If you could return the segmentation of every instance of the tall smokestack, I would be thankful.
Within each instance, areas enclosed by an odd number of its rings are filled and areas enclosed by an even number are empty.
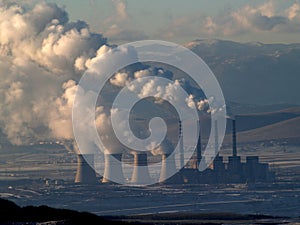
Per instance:
[[[134,152],[134,166],[132,175],[131,182],[135,184],[145,184],[150,182],[151,180],[148,169],[147,156],[147,154],[146,153]]]
[[[90,166],[88,162],[93,163],[94,161],[94,155],[92,154],[78,154],[77,157],[77,171],[75,179],[75,183],[90,184],[96,183],[96,174],[93,168]]]
[[[176,169],[175,162],[174,154],[162,154],[162,166],[160,175],[159,182],[163,182],[170,178]]]
[[[197,145],[196,149],[197,147],[196,154],[197,154],[196,159],[196,169],[198,169],[202,158],[202,151],[201,153],[202,149],[201,135],[200,122],[199,120],[198,123],[198,129],[199,135]]]
[[[215,146],[215,155],[218,155],[219,144],[218,137],[218,124],[216,119],[214,122],[214,127],[215,131],[214,135],[215,141],[214,148]]]
[[[114,181],[113,182],[122,183],[124,182],[124,178],[121,161],[122,159],[122,154],[120,153],[118,154],[104,154],[105,158],[105,166],[104,173],[102,181],[102,183],[107,183],[112,182],[112,179],[111,179],[112,177]]]
[[[236,139],[236,121],[233,117],[232,122],[232,138],[233,156],[236,157],[237,155]]]
[[[180,162],[180,168],[183,168],[184,166],[184,155],[183,144],[183,140],[182,125],[182,121],[179,121],[179,146]]]

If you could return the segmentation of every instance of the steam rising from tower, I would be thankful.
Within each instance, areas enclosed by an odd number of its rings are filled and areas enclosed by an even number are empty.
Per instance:
[[[6,75],[1,77],[0,88],[0,129],[6,135],[10,142],[16,145],[28,144],[36,141],[43,140],[59,141],[60,143],[74,141],[72,125],[72,109],[76,92],[80,89],[78,82],[83,72],[92,67],[99,57],[104,57],[104,53],[110,52],[111,48],[106,45],[106,39],[100,34],[91,32],[88,25],[84,21],[70,22],[66,11],[55,4],[44,2],[33,4],[9,3],[3,0],[0,4],[0,73]],[[96,112],[93,116],[96,120],[96,126],[105,146],[112,152],[105,153],[105,174],[103,182],[109,182],[112,172],[118,171],[121,181],[123,178],[121,167],[116,168],[115,160],[121,160],[121,152],[115,150],[120,143],[113,139],[112,131],[108,112],[101,106],[97,105]],[[149,92],[158,97],[172,96],[171,101],[186,105],[185,96],[178,95],[176,91],[182,82],[178,80],[164,88],[157,89],[160,80],[155,80],[140,87],[132,88],[139,91],[138,95],[141,99]],[[94,154],[90,152],[90,146],[83,146],[80,152],[73,149],[78,158],[78,167],[75,182],[80,183],[87,183],[94,182],[95,172],[88,162],[93,163]],[[166,72],[162,69],[150,69],[146,66],[135,71],[135,67],[130,73],[117,73],[114,78],[110,79],[110,85],[117,87],[122,87],[133,79],[149,75],[154,76],[172,78],[172,72]],[[150,179],[147,166],[147,155],[135,153],[134,157],[135,165],[142,165],[142,167],[135,166],[132,177],[132,182],[137,183]],[[174,159],[166,160],[170,153],[166,152],[162,154],[164,169],[161,176],[167,176],[172,165]],[[179,143],[180,151],[180,166],[184,167],[184,159],[182,129],[180,121]],[[136,52],[130,48],[119,52],[121,56],[136,57]],[[82,115],[82,129],[85,133],[87,115],[85,111]],[[103,98],[104,102],[111,97],[111,92],[99,96],[99,102]],[[96,93],[87,92],[87,98],[92,94]]]
[[[70,22],[66,11],[53,3],[28,1],[24,2],[20,1],[0,1],[0,65],[1,71],[0,94],[1,103],[0,112],[0,128],[12,144],[21,145],[42,141],[57,140],[61,142],[73,139],[71,110],[76,89],[76,82],[80,77],[83,71],[87,69],[90,60],[97,56],[97,50],[106,43],[106,39],[100,34],[92,33],[84,21]]]

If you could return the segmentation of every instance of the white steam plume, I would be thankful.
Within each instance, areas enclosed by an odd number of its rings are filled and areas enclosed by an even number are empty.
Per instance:
[[[75,81],[79,79],[82,71],[86,69],[88,61],[96,55],[97,49],[107,42],[102,35],[91,33],[87,24],[81,21],[73,22],[68,21],[68,14],[61,8],[54,4],[43,2],[33,5],[22,6],[18,3],[7,3],[3,2],[0,7],[0,104],[0,128],[6,135],[11,143],[19,145],[28,143],[34,140],[60,139],[64,140],[73,138],[71,123],[71,109],[77,87]]]
[[[0,117],[0,127],[12,144],[21,145],[40,140],[73,140],[72,122],[71,112],[76,92],[78,88],[77,83],[84,71],[88,68],[92,68],[95,62],[106,54],[112,51],[111,47],[106,45],[106,39],[99,34],[91,33],[87,24],[81,21],[69,22],[67,12],[55,4],[43,2],[34,5],[23,6],[18,3],[0,4]],[[181,86],[180,80],[175,80],[173,84],[166,86],[161,86],[154,80],[143,85],[129,86],[131,90],[135,91],[141,99],[150,94],[158,99],[156,103],[160,103],[160,98],[166,98],[173,104],[177,102],[186,106],[186,99],[178,95],[176,90]],[[96,125],[106,147],[105,151],[112,152],[119,152],[124,149],[113,134],[110,119],[112,112],[107,112],[99,105],[96,109]],[[139,68],[132,71],[119,72],[110,80],[110,84],[122,88],[134,79],[149,76],[172,78],[172,73],[159,68]],[[125,49],[123,54],[129,54],[129,57],[135,57],[133,52]],[[87,145],[85,151],[96,147]],[[81,115],[84,123],[85,115]]]

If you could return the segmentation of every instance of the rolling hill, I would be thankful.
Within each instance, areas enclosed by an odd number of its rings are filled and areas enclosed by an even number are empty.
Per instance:
[[[238,143],[250,143],[275,140],[280,141],[286,141],[290,143],[296,144],[300,144],[300,107],[293,107],[295,108],[290,108],[273,112],[259,113],[237,115],[235,116],[236,122],[236,127],[237,133]],[[202,135],[204,139],[208,137],[210,130],[210,124],[211,122],[209,118],[205,118],[201,121],[202,131],[201,129]],[[232,124],[230,118],[227,120],[226,135],[224,140],[224,144],[227,144],[231,142]]]
[[[269,141],[273,140],[282,141],[286,141],[289,143],[300,144],[300,117],[296,117],[296,118],[289,119],[269,125],[259,128],[245,131],[241,132],[238,133],[238,141],[241,143],[249,142],[264,141]]]

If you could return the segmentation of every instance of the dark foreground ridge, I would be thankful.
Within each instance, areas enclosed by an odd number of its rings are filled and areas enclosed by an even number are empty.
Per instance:
[[[112,224],[112,221],[90,213],[86,212],[78,212],[73,210],[52,208],[47,206],[31,206],[21,207],[10,201],[4,199],[0,199],[0,225],[19,225],[23,224],[32,225],[40,224],[59,225],[68,225],[99,224]],[[129,224],[124,222],[114,221],[113,224]],[[41,223],[43,222],[50,222],[48,223]]]
[[[243,215],[231,213],[167,213],[144,215],[118,216],[107,216],[101,217],[91,213],[85,212],[78,212],[73,210],[52,208],[47,206],[31,206],[21,207],[8,200],[0,199],[0,225],[24,225],[22,224],[31,225],[82,225],[87,224],[91,225],[96,224],[163,224],[222,224],[269,224],[291,224],[293,223],[289,217],[276,217],[265,215]]]

